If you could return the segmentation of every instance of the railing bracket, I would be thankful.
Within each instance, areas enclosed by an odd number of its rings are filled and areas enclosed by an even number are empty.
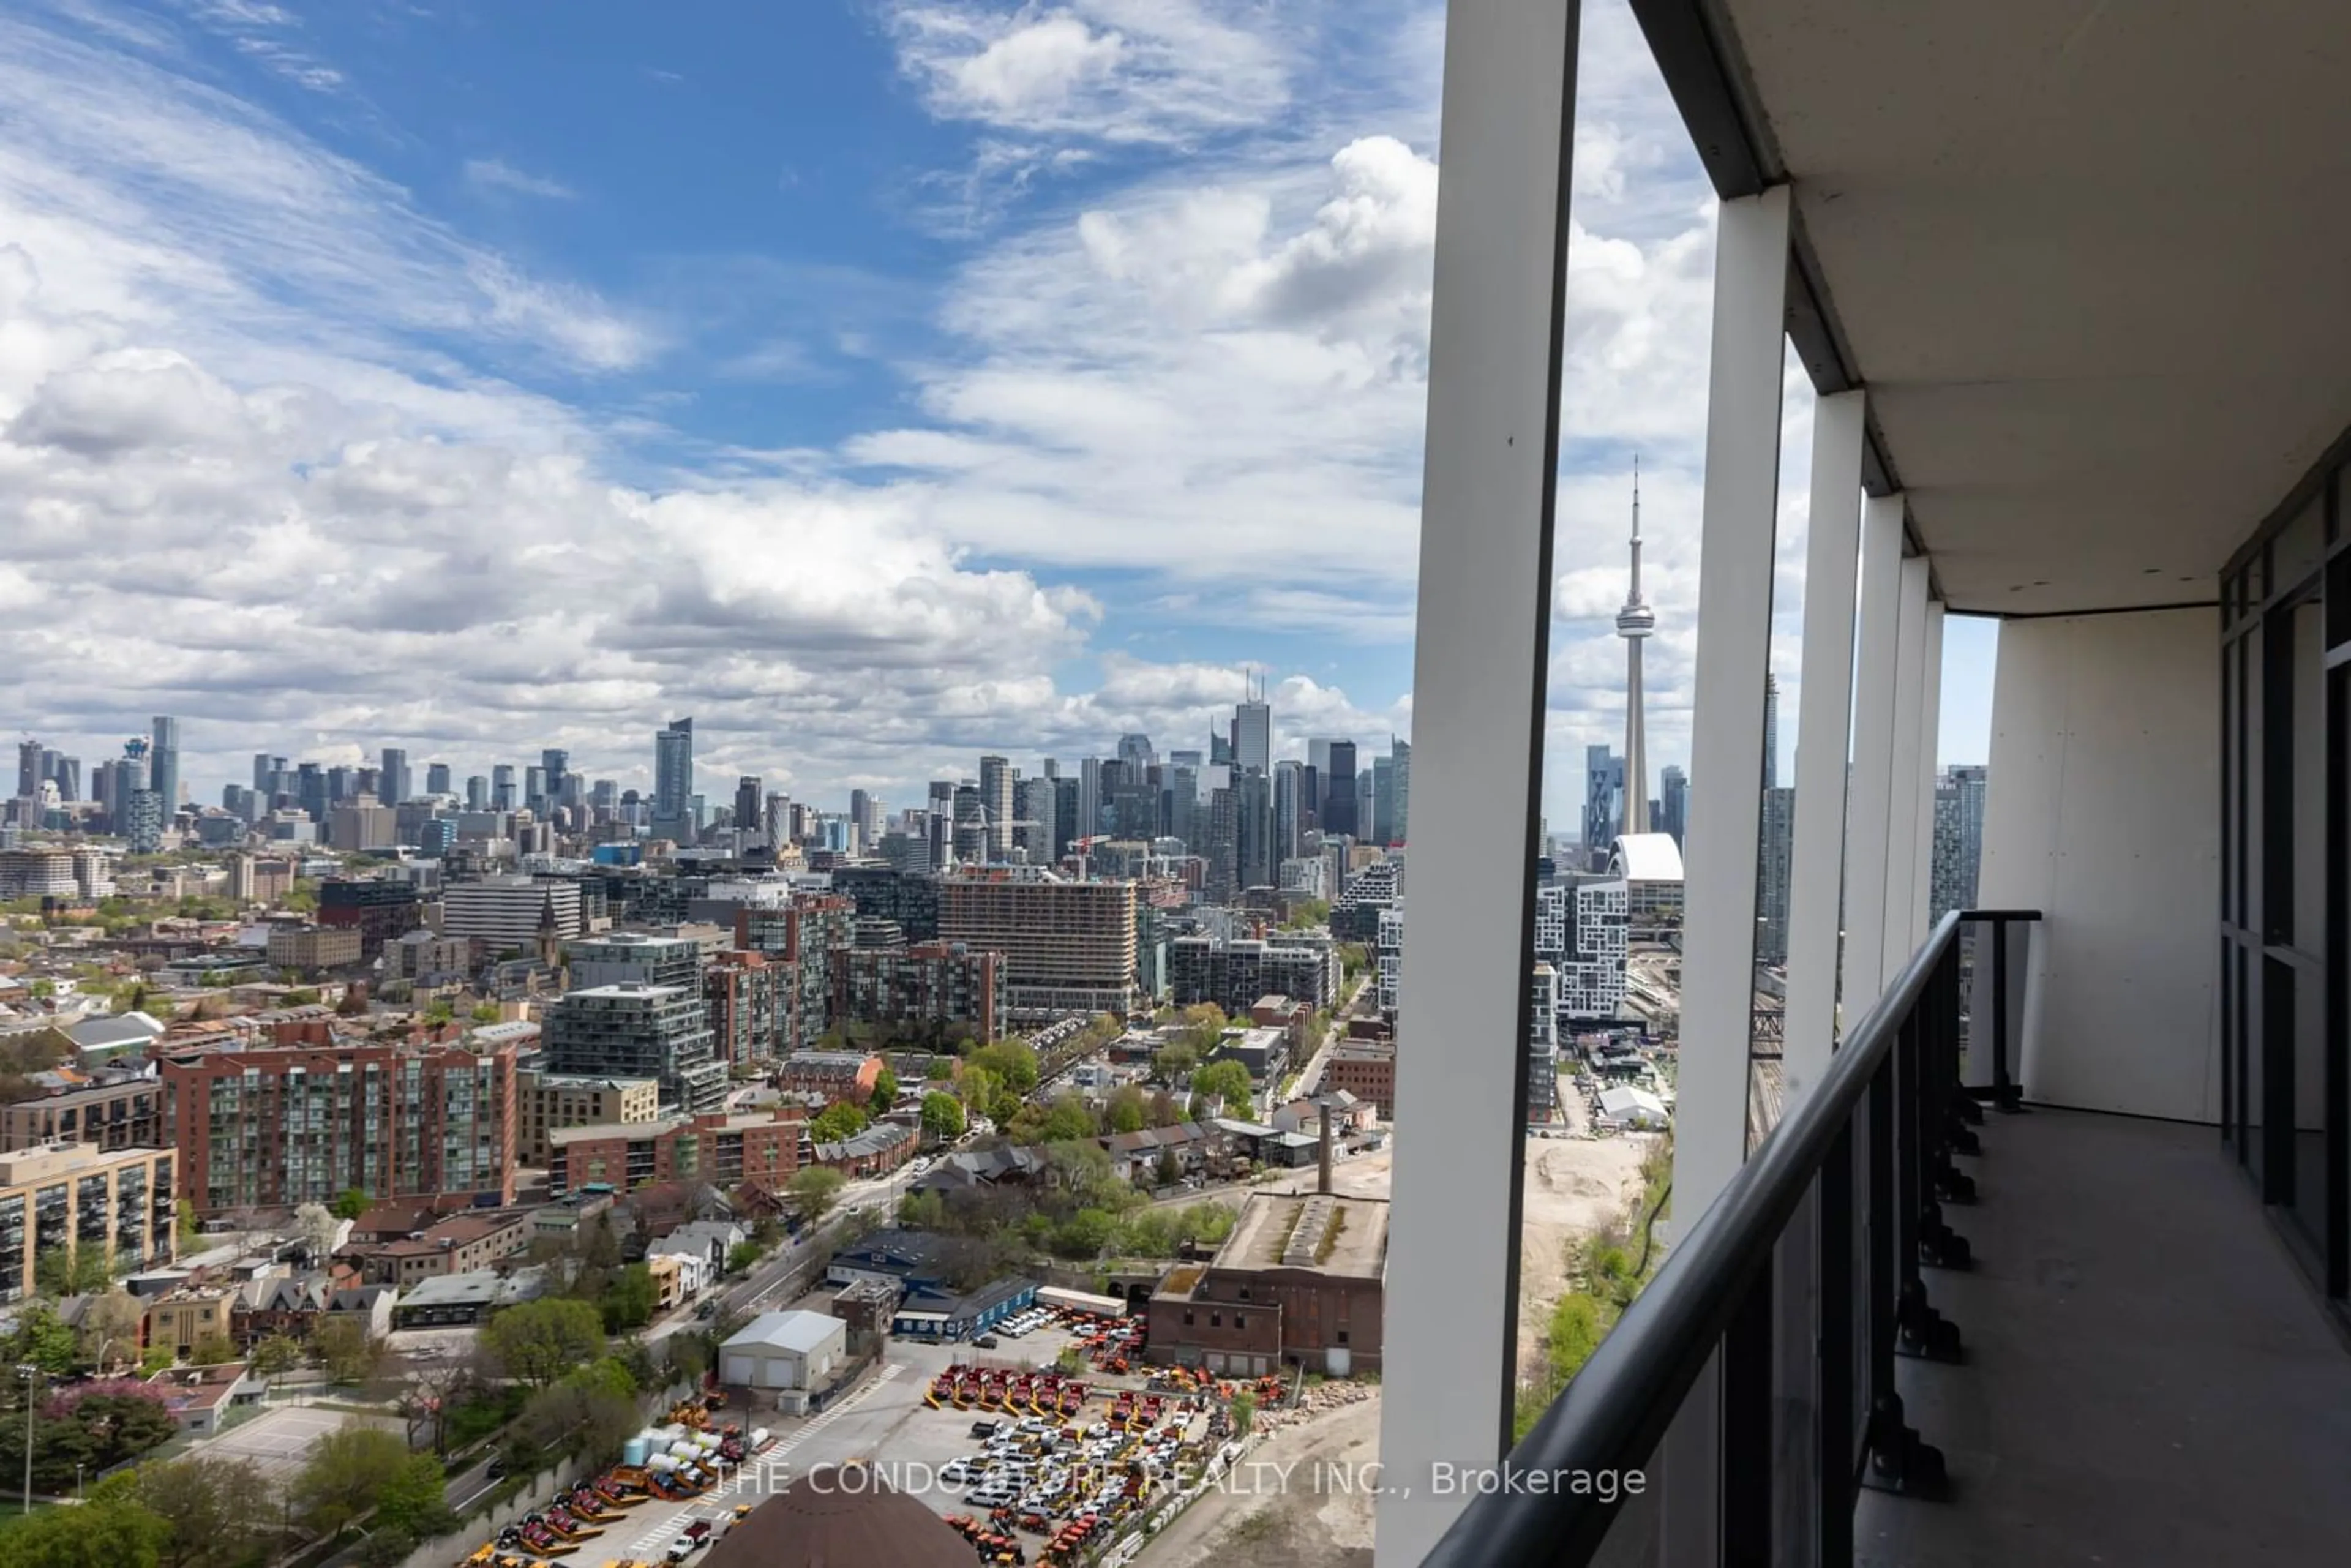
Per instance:
[[[1896,1353],[1908,1357],[1954,1364],[1963,1361],[1964,1352],[1959,1327],[1934,1309],[1928,1300],[1922,1283],[1914,1280],[1904,1284],[1896,1314]]]
[[[1888,1394],[1875,1404],[1870,1416],[1868,1437],[1869,1460],[1865,1473],[1866,1483],[1878,1490],[1937,1500],[1948,1495],[1948,1470],[1941,1450],[1924,1441],[1917,1431],[1904,1424],[1900,1396]]]
[[[1965,1238],[1953,1231],[1942,1221],[1940,1205],[1931,1200],[1920,1204],[1921,1213],[1917,1228],[1918,1260],[1922,1265],[1958,1271],[1973,1269],[1972,1249]]]

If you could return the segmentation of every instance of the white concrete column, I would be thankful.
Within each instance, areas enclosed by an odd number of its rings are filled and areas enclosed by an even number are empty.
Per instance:
[[[1918,800],[1914,852],[1914,921],[1911,951],[1922,945],[1929,929],[1932,886],[1933,807],[1938,757],[1939,714],[1945,608],[1941,601],[1930,601],[1927,607],[1919,701],[1920,727]]]
[[[1804,622],[1797,742],[1783,1035],[1784,1105],[1792,1109],[1826,1069],[1834,1039],[1840,897],[1845,852],[1846,785],[1860,547],[1861,465],[1865,438],[1865,393],[1857,390],[1820,398],[1815,408],[1804,586]]]
[[[1788,192],[1783,186],[1720,204],[1719,223],[1701,544],[1689,812],[1685,839],[1684,948],[1674,1173],[1676,1226],[1682,1232],[1693,1226],[1745,1158],[1766,674],[1769,664],[1789,221]]]
[[[1857,1021],[1881,992],[1886,858],[1896,694],[1904,498],[1899,494],[1865,499],[1863,508],[1863,547],[1851,781],[1846,821],[1844,905],[1844,951],[1840,1002],[1841,1025]]]
[[[1375,1563],[1382,1568],[1420,1563],[1466,1500],[1437,1493],[1433,1466],[1492,1467],[1507,1449],[1514,1391],[1522,1108],[1531,997],[1533,887],[1543,745],[1577,5],[1559,0],[1462,0],[1447,9],[1441,135],[1445,164],[1437,207],[1415,676],[1414,836],[1406,927],[1409,950],[1398,1025],[1398,1109],[1383,1351],[1385,1397],[1381,1442],[1387,1485],[1377,1510]]]
[[[1925,557],[1907,557],[1902,562],[1896,677],[1896,692],[1887,829],[1885,843],[1885,904],[1877,994],[1901,970],[1916,947],[1914,937],[1923,897],[1916,884],[1916,842],[1925,653],[1929,567]]]
[[[1712,327],[1688,822],[1685,837],[1684,955],[1674,1170],[1675,1228],[1686,1235],[1745,1160],[1763,745],[1764,681],[1769,663],[1789,225],[1788,188],[1782,186],[1719,206]],[[1717,1543],[1719,1498],[1719,1354],[1710,1363],[1662,1443],[1660,1563],[1710,1562]]]

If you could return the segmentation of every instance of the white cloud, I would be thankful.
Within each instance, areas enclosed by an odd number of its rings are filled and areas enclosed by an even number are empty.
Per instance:
[[[484,193],[517,195],[553,200],[576,200],[577,193],[566,184],[548,177],[530,173],[497,158],[468,159],[463,166],[463,178],[470,187]]]
[[[883,0],[883,13],[904,71],[921,89],[933,113],[1032,137],[1076,138],[1114,143],[1182,143],[1203,134],[1261,126],[1289,100],[1289,75],[1284,46],[1265,7],[1241,0],[1071,0],[1066,4],[1004,4],[999,0]]]
[[[1271,628],[1393,650],[1410,634],[1436,187],[1437,5],[1383,5],[883,0],[902,67],[935,115],[973,127],[974,180],[1089,193],[1073,209],[989,231],[940,299],[935,350],[909,365],[908,415],[819,452],[779,432],[767,451],[713,445],[698,466],[649,484],[620,444],[620,424],[525,389],[535,370],[624,371],[658,352],[659,337],[630,310],[518,265],[421,214],[407,192],[212,88],[130,57],[0,21],[0,506],[16,548],[0,598],[41,595],[44,615],[0,619],[0,664],[25,670],[44,735],[103,737],[162,710],[188,717],[193,748],[408,747],[471,768],[531,742],[569,746],[590,770],[641,777],[653,727],[692,710],[711,777],[754,770],[788,788],[960,776],[977,749],[1077,756],[1135,728],[1183,746],[1238,695],[1238,660],[1140,658],[1079,574],[1107,568],[1193,650]],[[1562,747],[1616,734],[1623,652],[1606,622],[1622,593],[1625,467],[1637,444],[1647,474],[1653,747],[1673,759],[1686,738],[1713,224],[1702,181],[1623,7],[1587,6],[1570,276],[1552,737]],[[1409,697],[1277,670],[1273,703],[1283,735],[1409,733]],[[800,372],[799,326],[746,332],[728,369],[745,378]],[[465,172],[477,191],[552,196],[538,176],[486,160]],[[1579,752],[1552,809],[1581,792]]]
[[[0,232],[36,259],[56,306],[138,326],[236,375],[258,344],[280,355],[292,347],[367,365],[395,364],[446,384],[465,379],[451,350],[601,371],[643,361],[657,346],[653,333],[581,287],[530,277],[514,264],[421,214],[405,191],[220,89],[148,60],[17,21],[0,18],[0,108],[10,131],[0,142]]]

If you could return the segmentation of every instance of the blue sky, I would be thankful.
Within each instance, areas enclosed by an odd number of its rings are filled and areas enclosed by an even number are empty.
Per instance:
[[[0,492],[23,524],[0,570],[0,653],[27,674],[11,723],[90,757],[158,711],[183,716],[192,778],[208,797],[256,750],[352,761],[386,744],[470,771],[563,744],[585,770],[642,783],[659,722],[692,712],[713,798],[743,771],[829,805],[855,784],[902,805],[990,749],[1022,759],[1107,751],[1126,729],[1196,746],[1253,668],[1270,680],[1280,737],[1410,734],[1410,621],[1442,8],[1419,0],[799,0],[779,5],[0,0]],[[1625,471],[1641,453],[1658,636],[1651,657],[1655,760],[1685,760],[1712,223],[1708,193],[1628,16],[1605,0],[1585,7],[1553,682],[1552,818],[1573,821],[1583,744],[1618,733]],[[1793,695],[1809,399],[1792,385],[1774,664]],[[1955,634],[1946,759],[1979,759],[1989,658]]]

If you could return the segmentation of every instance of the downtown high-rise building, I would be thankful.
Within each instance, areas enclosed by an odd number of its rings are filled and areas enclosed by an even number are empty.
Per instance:
[[[738,831],[764,836],[764,780],[758,776],[739,776],[732,807],[732,824]]]
[[[681,844],[691,844],[695,839],[693,806],[694,788],[694,749],[693,721],[690,716],[674,720],[655,736],[655,761],[651,836]]]
[[[1586,783],[1582,826],[1582,841],[1588,870],[1604,870],[1614,841],[1625,821],[1627,774],[1625,759],[1615,754],[1604,744],[1586,747]]]
[[[1015,773],[1007,757],[986,754],[979,758],[978,791],[985,821],[984,857],[989,863],[1008,863],[1011,858],[1014,810],[1013,785]]]
[[[1662,769],[1660,779],[1660,814],[1655,824],[1656,831],[1669,834],[1678,846],[1682,841],[1687,827],[1688,795],[1688,779],[1686,772],[1679,765],[1669,765]]]
[[[493,766],[491,789],[491,809],[504,812],[511,812],[519,810],[522,804],[516,767],[510,764],[498,764]]]
[[[426,793],[437,797],[449,795],[452,791],[452,770],[450,765],[444,762],[428,763],[426,769]]]
[[[385,747],[381,750],[376,795],[384,804],[396,806],[411,798],[413,779],[405,750],[398,747]]]
[[[1271,759],[1270,706],[1259,696],[1237,705],[1232,729],[1232,765],[1238,773],[1270,774]]]
[[[1936,782],[1930,861],[1929,918],[1937,921],[1948,911],[1973,907],[1977,899],[1980,864],[1988,769],[1980,765],[1957,765],[1944,769]]]
[[[1360,837],[1357,810],[1356,747],[1353,740],[1333,739],[1324,743],[1326,761],[1321,767],[1322,798],[1319,813],[1322,831],[1328,836]]]
[[[569,751],[562,748],[542,748],[541,768],[543,771],[545,797],[549,803],[559,803],[567,799],[567,785],[572,776],[569,765]]]
[[[180,802],[181,773],[180,723],[176,717],[158,716],[152,719],[151,753],[148,767],[148,786],[159,797],[162,817],[166,824],[176,812]]]

